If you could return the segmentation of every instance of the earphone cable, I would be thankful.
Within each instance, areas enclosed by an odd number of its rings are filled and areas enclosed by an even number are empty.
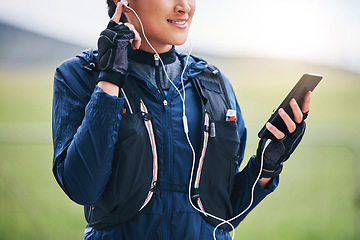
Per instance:
[[[134,13],[138,20],[141,26],[143,36],[148,44],[154,52],[158,57],[160,61],[167,79],[174,87],[179,94],[182,101],[183,107],[183,123],[185,135],[192,152],[193,157],[192,162],[192,167],[190,175],[190,179],[188,191],[188,199],[192,207],[199,212],[205,215],[205,216],[209,216],[221,222],[214,228],[213,232],[213,236],[214,240],[216,240],[215,232],[221,225],[228,224],[231,228],[233,233],[232,238],[233,240],[235,236],[235,229],[231,222],[241,216],[250,209],[253,203],[254,195],[255,188],[256,184],[260,178],[263,167],[263,161],[264,153],[268,145],[269,145],[271,141],[269,138],[266,142],[262,153],[261,160],[261,164],[259,173],[252,187],[251,195],[251,199],[249,204],[247,208],[242,211],[241,213],[230,219],[226,220],[219,217],[215,216],[200,209],[194,205],[191,199],[191,185],[193,178],[193,174],[195,167],[195,156],[196,156],[194,148],[189,137],[189,132],[187,119],[186,115],[185,102],[186,95],[185,94],[185,88],[183,79],[186,68],[188,64],[189,59],[192,49],[190,40],[190,50],[187,56],[186,62],[183,70],[181,76],[181,80],[183,96],[180,91],[173,82],[168,75],[163,62],[160,56],[154,47],[150,43],[146,36],[142,22],[135,10],[128,6],[125,6],[128,8]]]
[[[150,47],[158,57],[160,61],[167,79],[175,88],[179,94],[182,101],[184,104],[184,99],[179,90],[170,78],[167,73],[166,68],[165,70],[165,65],[162,60],[159,54],[156,50],[151,44],[148,39],[145,33],[143,25],[141,20],[137,13],[136,14],[135,10],[128,6],[125,7],[129,8],[132,11],[137,18],[140,24],[142,31],[142,33],[146,41]],[[184,74],[185,69],[187,65],[185,65],[183,72]],[[190,52],[188,55],[188,59],[190,54]],[[190,51],[191,53],[191,50]]]

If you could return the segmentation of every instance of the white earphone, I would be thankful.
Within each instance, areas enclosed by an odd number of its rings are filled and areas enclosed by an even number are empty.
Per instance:
[[[126,0],[121,0],[121,2],[124,6],[128,6],[128,1]]]

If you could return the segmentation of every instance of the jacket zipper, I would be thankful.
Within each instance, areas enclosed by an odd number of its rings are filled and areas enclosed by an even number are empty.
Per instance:
[[[163,140],[164,146],[164,181],[169,182],[171,182],[172,170],[172,161],[170,153],[170,147],[171,149],[170,142],[170,136],[168,118],[168,110],[166,105],[165,104],[164,109],[165,110],[163,120],[164,118],[164,124],[163,128],[164,136],[164,142]],[[168,240],[171,239],[171,230],[172,206],[172,199],[171,190],[172,186],[170,186],[170,191],[165,191],[163,192],[164,198],[166,202],[165,203],[165,220],[164,225],[165,233],[164,240]]]
[[[163,103],[166,107],[167,103],[166,96],[161,86],[160,79],[160,58],[158,54],[154,54],[155,71],[155,78],[156,84],[161,95],[163,99]]]
[[[155,79],[157,86],[158,90],[162,96],[164,109],[163,122],[163,131],[164,137],[163,141],[164,147],[164,179],[166,182],[170,182],[171,170],[170,146],[169,138],[168,125],[167,107],[168,103],[164,92],[161,86],[160,79],[160,58],[158,54],[154,54],[155,72]],[[170,226],[172,205],[170,192],[164,190],[163,194],[165,201],[165,211],[164,234],[164,240],[171,239]]]

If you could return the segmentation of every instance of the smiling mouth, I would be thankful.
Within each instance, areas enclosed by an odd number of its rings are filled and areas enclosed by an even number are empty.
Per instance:
[[[178,25],[185,25],[187,22],[187,20],[180,20],[182,21],[176,20],[172,20],[168,19],[167,21],[170,23]]]

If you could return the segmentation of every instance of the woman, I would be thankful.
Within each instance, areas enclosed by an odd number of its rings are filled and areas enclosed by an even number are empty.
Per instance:
[[[294,121],[280,108],[280,114],[289,130],[285,134],[269,123],[266,128],[277,138],[271,142],[261,138],[257,152],[242,171],[238,170],[243,158],[246,138],[246,130],[239,106],[229,80],[203,60],[190,55],[179,54],[173,47],[185,43],[195,9],[195,0],[129,0],[129,7],[124,6],[117,0],[108,0],[110,21],[107,28],[101,33],[98,43],[99,52],[90,50],[61,64],[55,73],[53,108],[53,133],[54,153],[53,172],[60,186],[72,200],[84,206],[87,223],[84,239],[212,239],[231,239],[229,233],[257,204],[276,188],[283,163],[290,155],[300,141],[305,129],[304,119],[310,104],[310,91],[306,97],[301,109],[293,99],[290,103],[294,114]],[[226,114],[218,109],[217,104],[225,106]],[[122,24],[119,20],[125,21],[125,15],[128,23]]]

